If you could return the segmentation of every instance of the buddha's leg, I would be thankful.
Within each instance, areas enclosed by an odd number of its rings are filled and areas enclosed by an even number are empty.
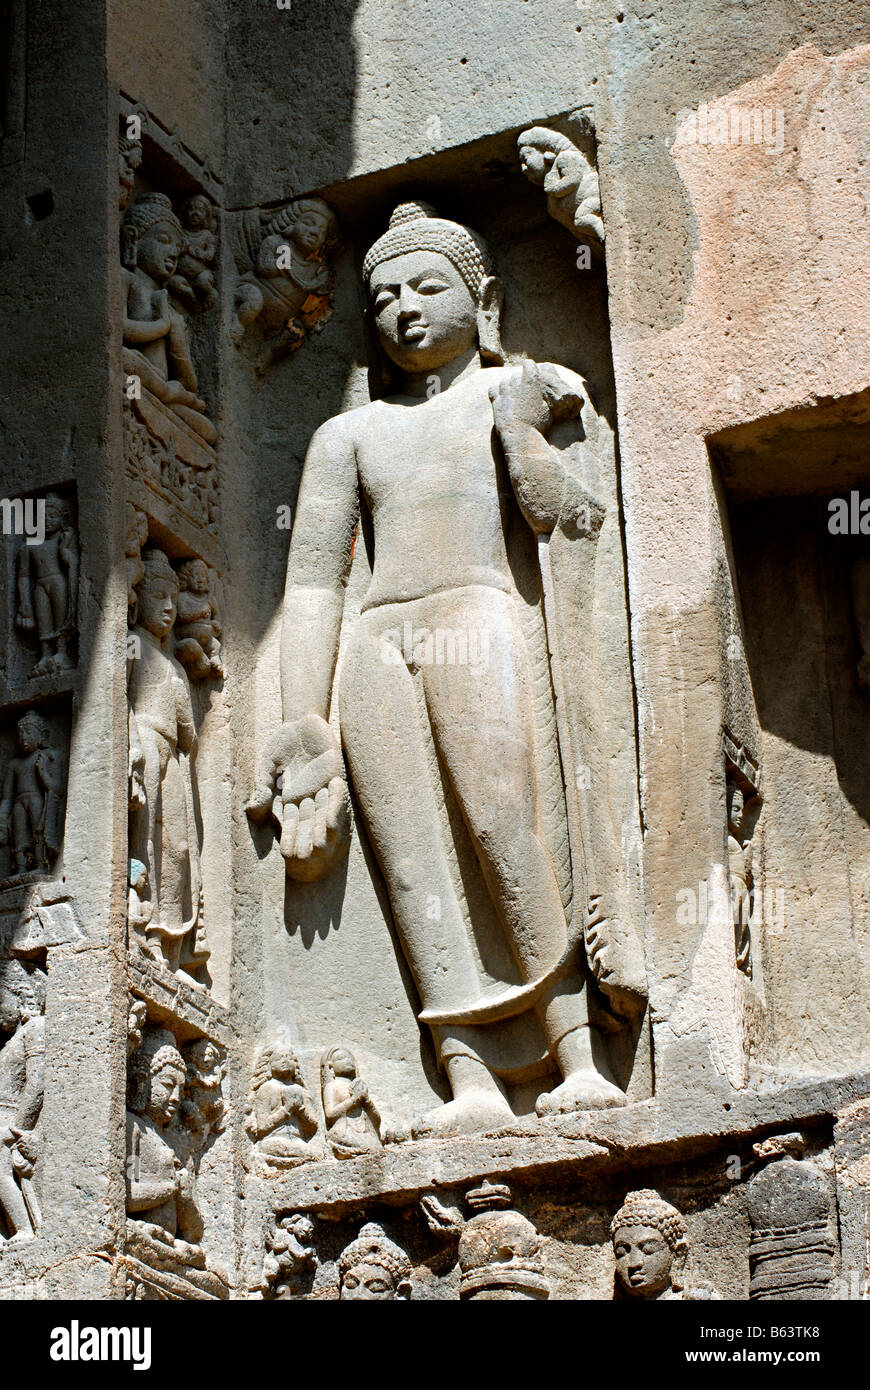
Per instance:
[[[464,633],[466,651],[474,650],[479,660],[452,663],[435,659],[424,668],[424,691],[437,745],[455,790],[494,903],[524,979],[531,982],[546,975],[563,959],[568,947],[567,925],[552,859],[542,839],[530,664],[524,637],[510,596],[476,588],[430,599],[427,627],[437,633],[439,627],[454,632],[454,651],[464,649],[455,638]],[[606,1065],[594,1058],[586,992],[576,975],[557,981],[542,995],[537,1010],[553,1056],[566,1079],[550,1108],[617,1104],[623,1098],[606,1073]]]
[[[166,744],[161,792],[162,825],[161,844],[160,928],[164,936],[164,949],[171,968],[178,968],[182,938],[184,933],[184,900],[188,877],[188,860],[189,852],[187,812],[183,778],[175,753]]]
[[[553,862],[541,836],[531,672],[524,637],[510,596],[481,588],[436,596],[428,600],[427,627],[436,635],[432,660],[422,668],[426,704],[439,751],[454,787],[493,901],[524,980],[531,982],[547,974],[563,958],[568,946],[567,926]],[[452,653],[474,652],[478,660],[449,661]],[[445,640],[438,646],[437,632],[454,634],[452,646]]]
[[[410,673],[401,658],[401,635],[404,618],[414,621],[405,604],[391,623],[388,611],[381,608],[361,617],[342,661],[340,712],[342,736],[356,796],[387,886],[395,925],[424,1009],[448,1013],[478,1001],[480,989],[479,976],[450,873],[436,797],[427,760],[421,711]],[[456,1039],[445,1049],[438,1029],[434,1038],[456,1100],[441,1109],[440,1128],[460,1131],[511,1116],[500,1085],[470,1047]],[[390,643],[389,632],[395,633],[396,645]]]

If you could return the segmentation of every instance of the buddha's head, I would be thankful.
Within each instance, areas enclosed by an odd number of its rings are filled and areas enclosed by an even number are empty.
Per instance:
[[[177,577],[165,553],[157,549],[148,549],[142,555],[143,576],[136,586],[138,623],[159,640],[165,639],[172,627],[176,616],[178,589]]]
[[[680,1213],[653,1190],[643,1189],[628,1194],[623,1205],[614,1217],[611,1226],[611,1237],[616,1264],[616,1276],[626,1297],[639,1299],[656,1299],[670,1288],[680,1289],[688,1251],[685,1223]]]
[[[28,710],[19,720],[17,726],[17,732],[19,747],[24,754],[29,754],[44,746],[48,736],[48,726],[41,716],[34,710]]]
[[[483,358],[503,362],[499,333],[502,301],[501,286],[494,275],[491,258],[482,238],[461,224],[437,217],[428,203],[410,202],[400,205],[393,214],[387,231],[371,248],[365,258],[363,270],[380,342],[389,359],[406,373],[434,372],[477,346]]]
[[[125,252],[125,263],[131,268],[139,268],[158,285],[164,285],[174,273],[184,242],[184,231],[167,195],[153,191],[137,198],[124,214],[123,229]]]
[[[170,1031],[158,1028],[149,1032],[131,1059],[130,1068],[130,1108],[147,1117],[159,1128],[164,1128],[174,1120],[178,1112],[186,1073],[185,1062]]]
[[[411,1265],[406,1253],[388,1238],[382,1227],[375,1223],[369,1223],[362,1228],[357,1239],[345,1248],[338,1261],[340,1284],[340,1300],[375,1301],[405,1300],[409,1298]]]
[[[64,528],[69,522],[69,514],[67,504],[57,493],[47,493],[44,499],[44,523],[46,535],[53,535]]]

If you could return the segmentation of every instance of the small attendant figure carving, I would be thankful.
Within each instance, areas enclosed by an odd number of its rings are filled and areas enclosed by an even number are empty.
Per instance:
[[[139,655],[129,663],[128,688],[131,790],[130,805],[130,841],[133,857],[146,867],[153,911],[147,930],[148,952],[175,972],[183,966],[187,974],[204,966],[209,954],[201,927],[201,878],[192,768],[196,739],[188,679],[182,667],[166,648],[177,610],[178,581],[165,553],[152,548],[143,555],[143,576],[136,590]]]
[[[141,140],[133,138],[123,134],[119,134],[119,154],[118,161],[119,183],[119,207],[122,212],[128,206],[133,190],[136,169],[141,165],[143,154]]]
[[[216,577],[203,560],[196,558],[183,561],[176,571],[179,585],[174,653],[192,679],[223,675],[220,643],[221,629],[221,617],[215,593]]]
[[[44,1093],[44,1017],[46,978],[40,969],[28,969],[20,962],[13,959],[0,963],[0,1029],[11,1035],[0,1052],[0,1205],[11,1239],[20,1240],[31,1236],[39,1229],[41,1218],[34,1183],[34,1173],[39,1157],[39,1125]]]
[[[616,1264],[616,1281],[615,1298],[651,1300],[717,1300],[720,1296],[708,1285],[685,1282],[688,1251],[685,1222],[679,1211],[649,1188],[630,1192],[611,1222],[611,1237]]]
[[[269,340],[272,361],[298,348],[309,333],[321,330],[332,311],[333,272],[329,260],[339,243],[338,225],[334,213],[321,198],[305,198],[290,203],[265,219],[256,214],[243,225],[244,250],[238,261],[242,273],[236,292],[236,320],[232,335],[234,343],[240,343],[247,327],[257,321]]]
[[[159,934],[154,933],[158,940],[153,947],[149,939],[149,930],[154,910],[154,904],[148,898],[148,875],[146,867],[140,860],[131,859],[129,864],[127,921],[128,925],[128,939],[136,941],[143,953],[157,960],[163,959],[159,943]]]
[[[128,501],[125,510],[126,527],[125,534],[125,550],[128,592],[128,622],[132,625],[136,620],[136,589],[144,574],[141,551],[148,538],[148,519],[146,514]]]
[[[292,1213],[276,1219],[274,1230],[267,1232],[263,1268],[262,1292],[265,1299],[285,1300],[300,1296],[308,1288],[317,1265],[317,1256],[312,1244],[314,1221],[303,1213]]]
[[[18,559],[18,609],[15,626],[27,637],[35,636],[40,648],[40,654],[31,674],[36,677],[72,669],[73,662],[69,652],[69,644],[74,634],[79,565],[79,546],[66,503],[58,494],[50,493],[43,499],[45,538],[40,544],[22,546]]]
[[[549,213],[575,236],[589,244],[591,249],[600,252],[604,242],[604,227],[602,219],[598,174],[590,159],[564,135],[544,127],[534,127],[522,132],[517,142],[522,171],[531,182],[542,187],[547,195]]]
[[[187,1068],[181,1109],[182,1121],[200,1149],[205,1145],[207,1139],[222,1132],[226,1109],[222,1093],[225,1058],[223,1050],[209,1038],[200,1038],[184,1047],[184,1059]]]
[[[197,377],[190,357],[185,320],[171,305],[167,285],[175,271],[184,241],[184,232],[167,195],[150,192],[138,198],[124,214],[125,267],[123,272],[124,302],[123,331],[125,372],[140,379],[141,383],[210,445],[216,440],[216,428],[204,415],[205,403],[197,394]]]
[[[247,1105],[246,1130],[266,1162],[278,1166],[292,1166],[321,1156],[318,1147],[313,1141],[318,1131],[318,1117],[310,1094],[302,1076],[300,1064],[293,1048],[280,1044],[273,1044],[261,1048],[256,1058]]]
[[[336,1047],[324,1054],[321,1063],[322,1097],[329,1141],[336,1158],[350,1158],[379,1150],[382,1146],[382,1124],[379,1112],[369,1093],[366,1082],[359,1077],[355,1058],[346,1048]]]
[[[163,1028],[149,1031],[130,1061],[127,1124],[127,1154],[126,1177],[128,1215],[136,1219],[137,1234],[158,1249],[166,1245],[176,1254],[200,1266],[204,1261],[198,1246],[204,1226],[195,1199],[193,1172],[182,1164],[175,1147],[173,1124],[178,1114],[186,1072],[184,1060],[171,1033]]]
[[[59,854],[61,841],[61,817],[64,781],[60,755],[52,745],[50,724],[34,710],[28,710],[18,722],[17,732],[20,755],[9,760],[5,768],[0,805],[0,844],[7,844],[11,840],[15,872],[48,871]]]
[[[389,1301],[410,1299],[411,1287],[410,1282],[411,1264],[406,1253],[387,1236],[383,1228],[376,1223],[367,1223],[361,1230],[357,1238],[346,1247],[339,1258],[340,1301]]]
[[[208,309],[218,300],[213,267],[217,248],[217,240],[214,230],[215,215],[213,206],[204,194],[196,193],[185,199],[180,208],[180,218],[184,231],[184,242],[175,273],[169,280],[169,288],[189,310]]]

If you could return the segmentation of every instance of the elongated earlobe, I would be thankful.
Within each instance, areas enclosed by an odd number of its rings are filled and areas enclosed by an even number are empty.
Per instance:
[[[483,361],[492,365],[504,365],[505,358],[501,340],[501,320],[504,298],[503,286],[497,277],[492,276],[485,279],[481,287],[477,312],[478,335],[480,354]]]

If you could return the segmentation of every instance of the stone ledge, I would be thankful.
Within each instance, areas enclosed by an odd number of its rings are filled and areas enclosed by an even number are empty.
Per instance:
[[[198,988],[147,958],[139,950],[128,951],[128,978],[130,991],[149,1005],[149,1015],[168,1024],[181,1043],[197,1037],[207,1037],[224,1047],[228,1046],[230,1037],[227,1010],[210,996],[205,989]]]
[[[685,1158],[711,1149],[727,1138],[756,1135],[834,1115],[854,1101],[870,1094],[870,1072],[862,1071],[839,1077],[784,1083],[775,1090],[724,1091],[692,1096],[692,1106],[654,1099],[621,1109],[518,1122],[510,1127],[464,1138],[422,1140],[386,1145],[381,1152],[354,1160],[315,1161],[282,1171],[252,1173],[246,1182],[249,1200],[272,1209],[322,1211],[337,1215],[358,1210],[368,1202],[409,1202],[431,1189],[456,1186],[497,1176],[512,1182],[545,1181],[570,1169],[592,1172],[602,1164],[622,1159],[627,1165]]]

